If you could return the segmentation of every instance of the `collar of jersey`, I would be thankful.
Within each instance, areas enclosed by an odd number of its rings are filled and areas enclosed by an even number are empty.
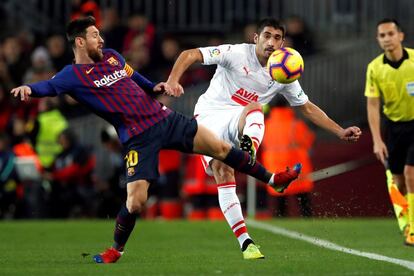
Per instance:
[[[387,60],[385,53],[383,57],[383,62],[384,64],[388,64],[392,67],[396,69],[398,69],[403,62],[404,60],[409,59],[409,56],[407,51],[403,47],[403,56],[400,60],[395,62],[388,59]]]

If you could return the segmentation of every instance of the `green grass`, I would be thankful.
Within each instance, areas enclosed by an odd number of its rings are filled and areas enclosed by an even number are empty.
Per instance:
[[[244,261],[231,231],[225,222],[143,221],[138,222],[127,246],[125,254],[118,263],[109,265],[97,265],[92,263],[91,256],[85,258],[81,257],[81,253],[96,253],[111,245],[114,224],[113,220],[97,221],[16,221],[0,223],[0,275],[191,275],[355,275],[412,275],[414,272],[398,265],[351,255],[318,247],[303,241],[288,238],[265,231],[249,227],[249,232],[260,246],[266,256],[265,260]],[[315,220],[293,219],[281,219],[264,222],[329,241],[345,247],[406,260],[413,260],[414,249],[402,245],[402,239],[394,219],[319,219]]]

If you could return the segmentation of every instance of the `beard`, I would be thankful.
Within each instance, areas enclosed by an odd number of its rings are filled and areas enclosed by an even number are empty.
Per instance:
[[[88,49],[87,52],[89,57],[95,62],[101,62],[103,59],[103,54],[101,50],[95,49]]]

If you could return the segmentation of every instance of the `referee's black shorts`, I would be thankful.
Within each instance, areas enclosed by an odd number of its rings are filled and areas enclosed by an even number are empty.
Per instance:
[[[389,156],[388,160],[390,169],[393,174],[403,174],[405,164],[414,166],[414,120],[406,122],[394,122],[386,119],[385,124],[385,139],[388,150]]]

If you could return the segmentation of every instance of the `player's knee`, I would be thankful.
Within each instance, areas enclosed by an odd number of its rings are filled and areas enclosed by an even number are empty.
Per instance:
[[[142,200],[136,197],[128,197],[126,204],[126,206],[128,210],[128,212],[132,214],[136,214],[141,212],[144,206],[145,202],[145,200]]]
[[[213,160],[211,167],[214,174],[214,175],[223,181],[232,181],[232,180],[234,177],[234,170],[230,167],[226,165],[221,162]]]
[[[260,103],[256,102],[252,102],[250,103],[245,107],[248,111],[258,109],[262,109],[262,105]]]
[[[230,151],[231,149],[231,145],[224,141],[220,140],[220,144],[219,142],[215,149],[215,156],[212,156],[215,158],[219,160],[224,160]]]
[[[404,176],[405,182],[413,188],[414,188],[414,167],[409,167],[404,170]]]

